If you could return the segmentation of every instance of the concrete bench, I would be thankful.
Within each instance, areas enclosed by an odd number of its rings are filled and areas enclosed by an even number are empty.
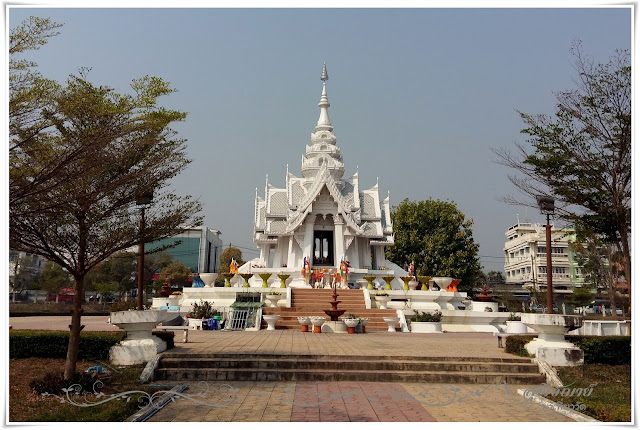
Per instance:
[[[188,336],[189,326],[157,326],[156,329],[165,330],[183,330],[184,332],[183,342],[188,344]]]

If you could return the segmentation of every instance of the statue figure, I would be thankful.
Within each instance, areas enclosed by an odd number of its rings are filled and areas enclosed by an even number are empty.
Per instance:
[[[230,264],[230,269],[229,273],[233,274],[237,274],[238,272],[238,268],[239,266],[236,261],[235,258],[232,258],[232,260]]]

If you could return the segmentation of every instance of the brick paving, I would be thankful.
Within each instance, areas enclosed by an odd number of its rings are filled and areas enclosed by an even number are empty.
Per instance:
[[[187,397],[171,402],[148,421],[161,422],[387,422],[393,421],[416,422],[440,421],[445,422],[538,422],[542,421],[563,422],[572,420],[542,405],[526,401],[515,392],[520,386],[496,386],[492,385],[384,383],[345,381],[332,382],[246,381],[234,381],[225,383],[211,382],[208,390],[189,382],[189,389],[183,393]],[[172,352],[195,353],[304,354],[445,357],[472,357],[495,358],[514,357],[498,347],[495,337],[486,333],[455,333],[431,334],[372,332],[354,335],[303,333],[297,330],[261,331],[252,332],[190,331],[188,344],[181,343],[178,335]],[[15,329],[68,329],[70,317],[23,317],[9,319]],[[87,330],[120,330],[106,322],[108,317],[82,317]],[[172,381],[177,385],[185,381]]]
[[[182,421],[253,422],[458,422],[537,422],[544,421],[563,422],[572,420],[544,406],[525,400],[515,392],[524,386],[455,384],[389,383],[346,381],[325,382],[263,381],[244,381],[210,382],[208,390],[183,381],[164,382],[191,385],[184,395],[191,397],[171,402],[149,420],[155,422]],[[450,357],[478,357],[501,358],[513,357],[497,347],[497,340],[489,333],[473,333],[415,334],[379,332],[352,335],[344,334],[316,334],[290,330],[262,331],[252,332],[191,331],[189,344],[177,343],[172,352],[191,353],[310,354],[344,355]]]

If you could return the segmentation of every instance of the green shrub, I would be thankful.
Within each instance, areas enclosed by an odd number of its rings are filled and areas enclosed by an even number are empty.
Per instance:
[[[47,358],[66,358],[69,339],[69,332],[65,331],[39,330],[9,330],[9,358],[16,358],[40,357]],[[108,358],[109,349],[127,336],[125,332],[82,332],[80,337],[78,359],[97,360],[104,360]]]
[[[531,335],[527,335],[517,336],[512,335],[506,338],[505,347],[505,352],[525,357],[529,357],[530,355],[524,347],[527,343],[534,339],[536,336]]]
[[[158,337],[162,340],[166,342],[167,346],[167,350],[174,348],[175,344],[174,341],[175,333],[172,331],[159,330],[157,331],[153,331],[152,334]]]
[[[566,335],[567,341],[571,342],[584,351],[584,362],[588,364],[625,365],[630,365],[631,361],[631,338],[628,336],[592,336]],[[512,335],[506,339],[505,348],[506,352],[522,356],[529,356],[524,345],[536,337],[531,335],[516,336]]]
[[[573,343],[578,347],[584,351],[584,362],[588,364],[627,365],[631,365],[631,340],[630,336],[574,336],[565,336],[568,341]]]
[[[440,322],[442,317],[442,313],[440,311],[436,311],[432,313],[416,311],[416,313],[414,317],[413,316],[413,321],[418,322]]]
[[[130,301],[121,301],[115,302],[109,307],[110,312],[115,312],[131,310],[136,310],[137,308],[137,301],[133,300],[128,300]]]

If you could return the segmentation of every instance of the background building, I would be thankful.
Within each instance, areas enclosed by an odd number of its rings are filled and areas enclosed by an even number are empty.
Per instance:
[[[546,251],[546,234],[544,225],[531,223],[518,223],[507,230],[505,234],[507,238],[504,248],[506,284],[520,284],[523,288],[533,291],[541,291],[546,290],[547,276]],[[571,294],[574,287],[581,287],[584,282],[584,276],[573,252],[569,247],[569,243],[575,240],[575,231],[570,228],[556,229],[552,224],[551,234],[552,280],[555,293],[564,294]]]
[[[220,238],[221,232],[204,226],[189,228],[182,233],[173,237],[150,243],[146,245],[146,250],[152,251],[166,245],[170,245],[179,240],[180,244],[164,251],[171,255],[174,260],[180,261],[194,273],[206,273],[217,272],[218,259],[223,247],[222,241]]]

